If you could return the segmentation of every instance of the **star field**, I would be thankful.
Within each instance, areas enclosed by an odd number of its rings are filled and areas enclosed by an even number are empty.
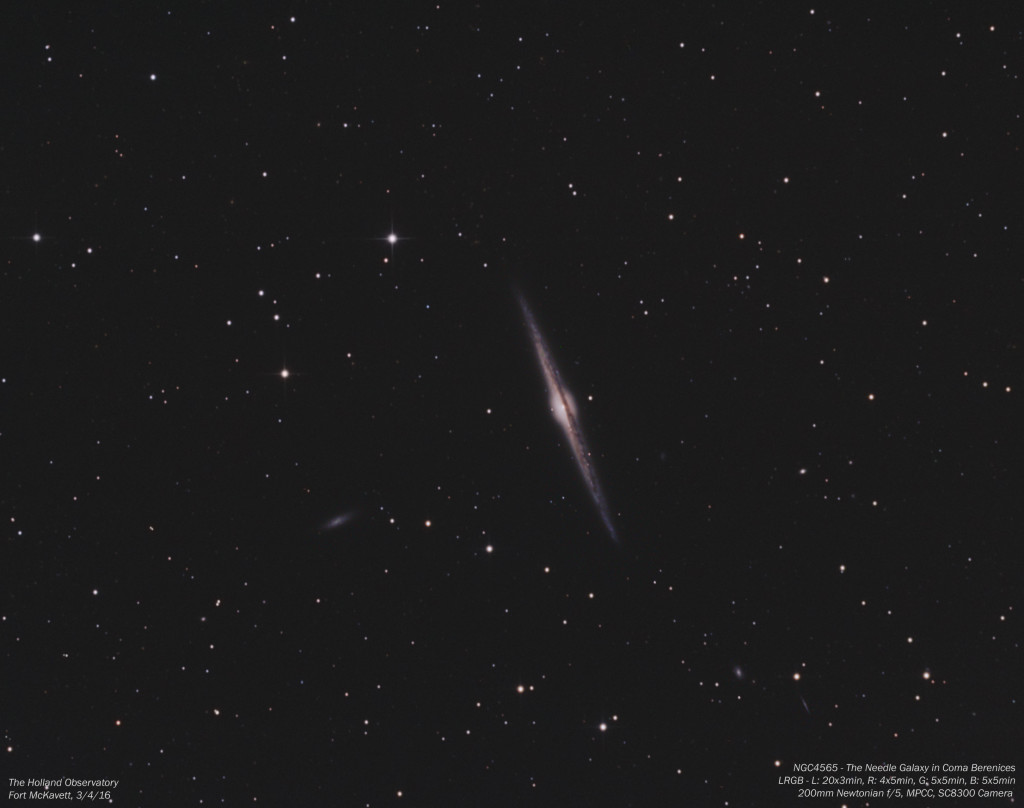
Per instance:
[[[2,553],[0,751],[8,777],[116,778],[112,805],[792,805],[792,764],[823,761],[1021,764],[1021,438],[1021,23],[1015,5],[546,7],[298,4],[12,10],[2,117],[0,427]],[[614,543],[549,405],[515,292],[528,297],[585,433],[618,541]]]

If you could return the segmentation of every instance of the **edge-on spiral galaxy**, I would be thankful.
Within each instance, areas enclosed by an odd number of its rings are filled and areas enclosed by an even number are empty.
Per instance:
[[[566,434],[575,459],[603,524],[614,541],[618,539],[596,471],[579,422],[574,400],[570,391],[565,387],[551,353],[523,294],[516,289],[515,293],[520,306],[544,376],[552,413]]]

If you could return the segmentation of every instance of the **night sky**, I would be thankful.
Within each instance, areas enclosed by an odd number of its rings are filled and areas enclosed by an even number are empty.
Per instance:
[[[758,4],[209,3],[185,4],[12,4],[4,10],[0,133],[0,664],[0,775],[7,778],[118,779],[113,805],[537,806],[1011,805],[1011,800],[802,799],[779,779],[801,762],[1023,764],[1021,614],[1024,502],[1020,436],[1024,254],[1024,21],[1018,3]],[[590,454],[580,453],[552,410],[530,320],[577,409],[572,422]],[[604,493],[610,531],[586,471]]]

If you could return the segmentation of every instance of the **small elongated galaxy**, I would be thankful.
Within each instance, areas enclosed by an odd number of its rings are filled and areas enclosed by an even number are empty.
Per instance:
[[[551,412],[565,433],[577,465],[582,475],[601,520],[612,539],[617,542],[618,536],[611,517],[579,420],[574,398],[563,382],[552,355],[523,294],[516,289],[516,296],[523,314],[546,384]]]

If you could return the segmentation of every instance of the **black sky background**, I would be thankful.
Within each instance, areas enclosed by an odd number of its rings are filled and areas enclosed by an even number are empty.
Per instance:
[[[118,778],[112,802],[125,805],[792,805],[797,789],[777,783],[798,762],[1018,763],[1020,661],[1021,17],[1013,4],[836,6],[681,4],[526,7],[463,4],[203,3],[192,6],[30,7],[4,11],[0,419],[4,777]],[[513,289],[523,289],[574,397],[621,542],[606,535],[549,404]],[[886,800],[819,798],[815,804],[886,805]]]

